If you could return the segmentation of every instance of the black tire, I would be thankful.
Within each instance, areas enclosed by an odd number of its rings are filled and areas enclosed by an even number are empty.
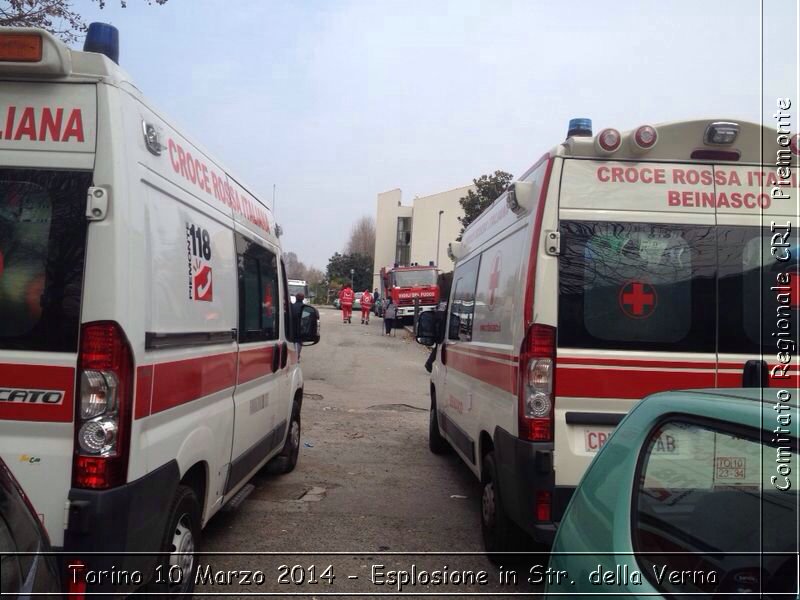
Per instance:
[[[160,598],[185,598],[192,595],[195,585],[196,550],[200,540],[202,510],[196,494],[189,486],[179,485],[169,510],[167,524],[161,544],[161,554],[158,559],[159,567],[150,583],[145,588],[145,592],[158,593]]]
[[[497,469],[493,452],[489,452],[482,460],[482,469],[481,526],[485,550],[489,553],[501,553],[519,551],[524,549],[525,536],[521,529],[511,520],[504,508],[498,483]],[[519,556],[500,554],[489,554],[489,560],[498,565],[507,565],[512,564],[519,560]]]
[[[285,442],[282,451],[268,463],[267,469],[270,474],[287,474],[293,471],[297,464],[299,455],[301,430],[301,411],[299,405],[296,400],[293,404],[291,419],[289,424]]]
[[[437,455],[441,455],[449,452],[451,448],[448,441],[441,435],[438,424],[438,416],[435,399],[432,392],[431,406],[429,414],[429,448],[432,453]]]

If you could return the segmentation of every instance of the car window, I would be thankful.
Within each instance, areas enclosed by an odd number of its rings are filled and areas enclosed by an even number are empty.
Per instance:
[[[643,223],[629,223],[562,221],[563,253],[560,260],[559,295],[559,345],[564,347],[715,352],[715,307],[716,243],[714,227]]]
[[[19,551],[10,532],[10,529],[4,518],[0,515],[0,574],[0,594],[4,595],[19,592],[22,580],[21,571],[18,556],[12,553]]]
[[[797,455],[787,447],[777,448],[763,444],[735,430],[728,431],[690,422],[670,421],[653,431],[640,459],[641,468],[633,498],[633,526],[634,548],[643,573],[663,592],[730,593],[764,590],[771,593],[795,591],[797,579],[797,490],[778,490],[769,478],[776,472],[776,461],[786,460],[797,465]],[[786,553],[769,555],[761,552]]]

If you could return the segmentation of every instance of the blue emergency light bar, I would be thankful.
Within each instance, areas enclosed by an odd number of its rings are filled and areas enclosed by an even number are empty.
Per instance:
[[[592,128],[592,121],[588,118],[572,118],[569,122],[567,137],[590,137],[593,135]]]
[[[94,22],[89,25],[86,38],[84,44],[83,50],[87,52],[93,52],[105,55],[115,63],[119,65],[119,33],[117,28],[110,24],[98,22]]]

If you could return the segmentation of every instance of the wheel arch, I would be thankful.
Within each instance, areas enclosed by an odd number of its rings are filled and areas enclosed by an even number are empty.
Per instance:
[[[180,485],[185,485],[194,491],[200,504],[202,511],[202,523],[204,524],[206,520],[206,505],[208,490],[208,463],[204,460],[197,462],[189,468],[181,478]]]

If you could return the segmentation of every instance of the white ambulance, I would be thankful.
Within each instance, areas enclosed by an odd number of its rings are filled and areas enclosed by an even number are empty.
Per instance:
[[[799,279],[780,274],[797,271],[796,252],[785,262],[788,247],[798,245],[797,180],[797,135],[744,122],[701,120],[642,127],[623,133],[608,128],[593,136],[590,122],[576,119],[566,140],[540,159],[464,231],[463,241],[449,246],[456,263],[446,320],[422,314],[417,333],[419,342],[440,345],[431,375],[430,447],[437,454],[451,445],[483,484],[482,523],[487,551],[506,551],[518,547],[525,531],[541,544],[550,542],[566,505],[590,461],[635,401],[648,394],[669,389],[759,385],[767,358],[772,384],[797,386],[794,370],[776,362],[776,328],[776,284],[792,295],[789,310],[795,315],[800,304]],[[666,452],[682,452],[672,444]]]
[[[160,592],[191,592],[193,555],[202,526],[226,504],[238,501],[250,477],[269,462],[274,471],[290,472],[298,458],[303,379],[292,341],[318,342],[318,314],[308,306],[294,325],[289,317],[289,293],[271,211],[224,168],[156,111],[114,62],[100,53],[72,51],[43,30],[0,28],[0,384],[0,454],[25,489],[57,549],[63,550],[67,581],[71,592],[92,591],[129,592],[158,573],[150,585]],[[103,35],[117,30],[93,24],[86,45],[103,46]]]

